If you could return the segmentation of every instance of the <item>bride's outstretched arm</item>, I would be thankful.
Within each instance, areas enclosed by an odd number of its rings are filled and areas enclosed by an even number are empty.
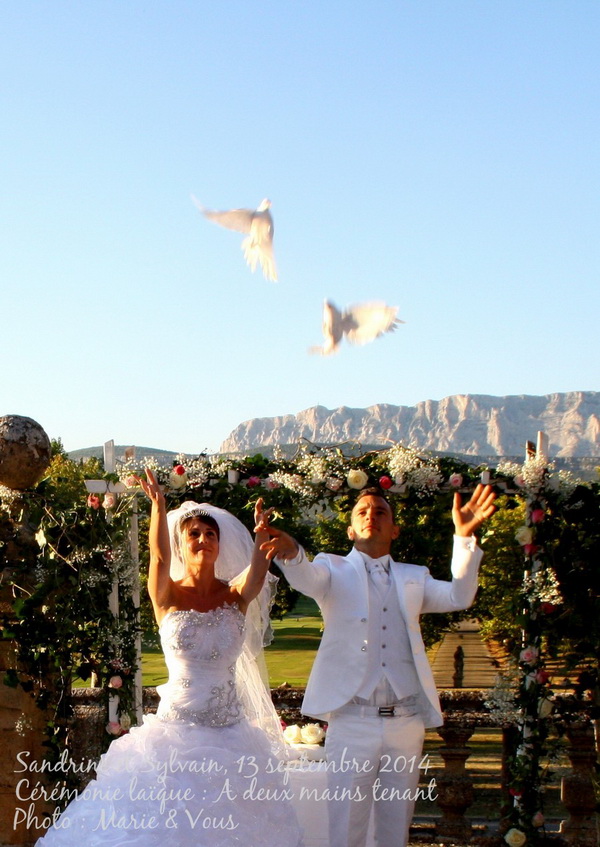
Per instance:
[[[139,482],[144,491],[151,501],[151,513],[149,537],[150,561],[148,579],[148,591],[155,609],[164,607],[169,604],[171,589],[171,579],[169,574],[171,553],[166,513],[166,506],[163,493],[154,474],[147,468],[146,473],[146,480],[140,478]]]
[[[262,589],[266,575],[269,569],[269,559],[265,551],[261,549],[261,545],[268,539],[268,523],[269,517],[273,510],[272,508],[263,511],[263,501],[260,497],[256,504],[254,513],[255,523],[255,532],[254,549],[250,567],[243,585],[239,588],[239,593],[246,605],[256,597]]]

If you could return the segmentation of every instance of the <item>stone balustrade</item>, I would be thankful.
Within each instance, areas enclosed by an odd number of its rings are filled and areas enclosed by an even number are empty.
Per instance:
[[[484,705],[487,692],[473,689],[453,689],[440,691],[445,723],[436,731],[439,738],[435,758],[441,761],[440,767],[428,773],[425,782],[435,777],[437,799],[428,805],[427,820],[423,826],[423,815],[416,819],[422,823],[414,827],[415,840],[440,842],[444,844],[475,844],[504,845],[502,834],[508,826],[504,819],[511,801],[506,785],[507,777],[506,747],[514,738],[514,727],[503,727],[504,753],[498,769],[501,785],[498,791],[497,815],[474,827],[469,814],[476,798],[476,791],[469,765],[470,750],[469,742],[478,728],[499,727]],[[567,814],[563,821],[554,821],[549,843],[574,847],[596,847],[599,843],[595,775],[597,759],[593,725],[583,714],[575,712],[566,729],[566,749],[571,765],[561,780],[561,799]],[[71,727],[71,753],[73,760],[97,760],[106,741],[106,716],[99,689],[74,689],[72,699],[74,710]],[[303,690],[284,688],[272,691],[275,706],[287,722],[302,722],[300,708]],[[155,689],[144,689],[144,710],[154,712],[159,701]],[[26,844],[25,840],[10,842]]]

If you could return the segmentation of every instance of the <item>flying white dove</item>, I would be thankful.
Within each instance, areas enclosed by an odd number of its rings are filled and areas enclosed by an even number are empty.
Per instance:
[[[344,334],[350,343],[361,345],[371,342],[384,333],[394,331],[398,324],[406,322],[396,318],[398,307],[391,307],[380,301],[368,302],[350,306],[341,313],[332,302],[325,300],[323,310],[323,332],[325,343],[322,347],[310,347],[308,352],[329,355],[337,353]]]
[[[248,234],[242,243],[242,247],[246,261],[254,273],[259,262],[266,279],[277,282],[277,275],[273,251],[273,235],[274,231],[273,222],[270,212],[271,202],[265,197],[255,211],[248,209],[237,209],[226,211],[212,211],[203,207],[196,198],[192,196],[194,202],[205,217],[226,228]]]

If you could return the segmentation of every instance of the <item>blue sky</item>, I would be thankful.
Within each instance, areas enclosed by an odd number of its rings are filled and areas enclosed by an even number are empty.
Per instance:
[[[455,394],[538,394],[574,390],[598,390],[599,240],[599,68],[600,5],[595,2],[395,0],[391,2],[239,2],[6,0],[0,11],[3,134],[0,192],[2,319],[1,414],[31,415],[70,450],[109,440],[194,453],[217,448],[237,424],[250,418],[294,413],[314,405],[363,407],[380,402],[405,405]],[[341,306],[375,298],[398,306],[405,326],[363,348],[344,345],[335,358],[309,357],[307,348],[321,341],[321,303],[326,296]],[[265,195],[272,199],[279,284],[272,284],[247,269],[240,250],[241,236],[205,221],[189,199],[192,192],[209,208],[255,207]]]

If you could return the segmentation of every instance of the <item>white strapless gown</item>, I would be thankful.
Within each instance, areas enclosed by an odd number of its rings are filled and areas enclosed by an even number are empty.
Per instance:
[[[301,847],[300,830],[276,759],[272,757],[266,734],[245,719],[236,693],[235,663],[244,642],[245,618],[236,606],[226,606],[209,612],[177,611],[168,613],[160,627],[161,640],[169,672],[169,681],[158,689],[161,696],[158,714],[145,716],[144,723],[113,742],[98,764],[96,779],[67,808],[36,847],[235,847]]]

